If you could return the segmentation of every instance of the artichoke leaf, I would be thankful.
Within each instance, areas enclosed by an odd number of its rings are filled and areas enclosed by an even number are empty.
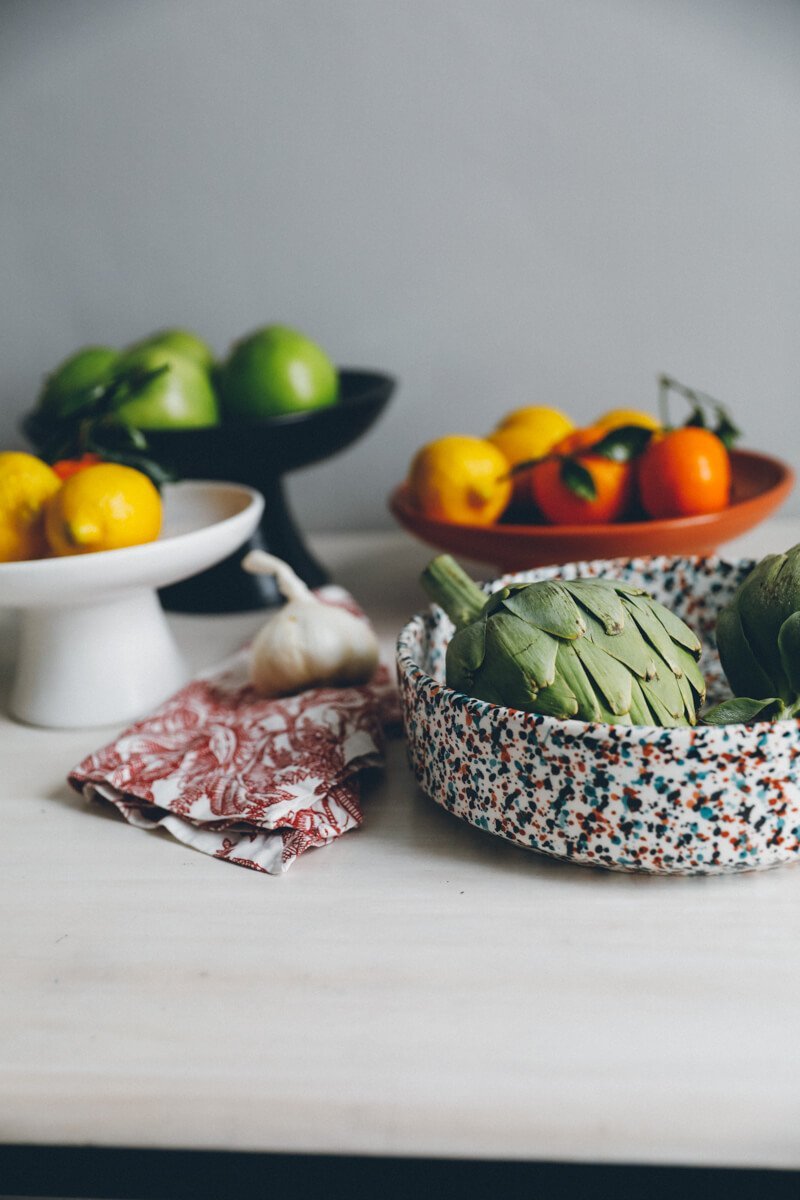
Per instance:
[[[747,577],[732,601],[732,606],[738,610],[743,630],[762,669],[772,681],[766,695],[783,695],[788,689],[788,682],[785,677],[778,645],[778,633],[783,621],[790,615],[793,606],[785,602],[785,587],[780,587],[779,578],[787,564],[787,555],[769,555],[759,563]]]
[[[629,609],[635,621],[643,635],[673,672],[679,673],[681,668],[676,651],[676,646],[662,624],[651,612],[648,601],[637,597],[629,597]]]
[[[649,605],[651,610],[664,627],[665,630],[672,640],[683,646],[691,653],[699,655],[701,648],[701,642],[693,630],[680,618],[666,606],[655,600],[650,600]]]
[[[587,638],[579,639],[573,644],[576,653],[612,713],[618,716],[630,713],[632,695],[632,673],[614,658],[606,653]]]
[[[721,610],[717,618],[716,629],[717,647],[723,669],[734,693],[739,695],[769,697],[775,690],[775,686],[764,670],[756,656],[744,630],[739,609],[734,603]]]
[[[632,677],[632,700],[630,713],[632,724],[637,725],[649,726],[658,724],[648,704],[638,679]]]
[[[572,644],[563,641],[558,643],[556,664],[557,678],[562,678],[577,700],[577,715],[581,720],[598,721],[601,717],[600,708],[595,690]]]
[[[470,673],[476,672],[484,662],[486,650],[486,617],[481,617],[468,625],[456,630],[448,646],[447,654],[448,660],[452,657],[453,663],[458,663],[460,670]]]
[[[544,631],[529,624],[513,613],[498,611],[486,622],[486,653],[488,658],[501,664],[510,662],[531,682],[532,692],[537,691],[552,684],[556,674],[556,664],[557,640]]]
[[[748,723],[758,719],[764,721],[779,719],[784,710],[784,706],[781,700],[775,697],[755,699],[742,697],[735,697],[722,702],[703,713],[703,724],[715,726],[740,723]]]
[[[704,701],[706,693],[706,681],[695,658],[680,646],[674,646],[675,654],[683,675],[689,682],[696,695],[699,704]]]
[[[656,694],[661,702],[676,720],[682,718],[685,714],[683,696],[676,676],[666,665],[662,665],[655,678],[642,682],[649,701],[652,692]],[[692,719],[694,718],[694,704],[688,712]]]
[[[563,586],[547,581],[543,581],[522,587],[505,598],[504,607],[526,622],[547,632],[569,640],[582,636],[586,630],[586,624],[577,605]]]
[[[683,672],[679,675],[673,677],[676,679],[680,692],[683,705],[683,709],[692,723],[696,722],[696,711],[697,705],[694,692],[685,672]]]
[[[667,728],[673,728],[692,723],[671,712],[666,706],[655,688],[648,681],[641,681],[640,686],[648,705],[655,719],[654,724]]]
[[[578,700],[563,678],[557,677],[553,684],[539,692],[532,710],[539,714],[561,719],[573,718],[579,716],[579,709]]]
[[[643,637],[633,619],[629,615],[623,628],[619,634],[610,635],[606,632],[600,621],[590,616],[588,622],[587,637],[604,651],[641,678],[648,678],[654,676],[657,670],[656,659],[648,643]]]
[[[783,623],[778,634],[778,642],[783,668],[790,685],[796,695],[800,693],[800,610],[795,610]]]
[[[504,603],[507,597],[511,594],[512,590],[508,587],[504,587],[488,595],[483,611],[483,616],[488,617],[503,609]]]
[[[625,625],[625,610],[617,592],[609,584],[599,580],[572,580],[563,585],[578,603],[600,622],[608,635],[620,634]]]
[[[622,596],[642,596],[647,594],[645,589],[626,581],[615,579],[608,581],[615,591]]]

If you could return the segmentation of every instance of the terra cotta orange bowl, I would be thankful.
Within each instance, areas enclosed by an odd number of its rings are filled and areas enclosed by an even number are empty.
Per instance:
[[[430,546],[468,559],[493,564],[504,572],[584,560],[657,555],[709,555],[720,545],[743,534],[768,517],[788,496],[794,484],[793,469],[779,460],[753,451],[735,450],[731,452],[733,480],[731,505],[716,513],[699,516],[596,525],[520,525],[500,523],[487,526],[459,524],[428,518],[413,506],[406,484],[399,485],[389,497],[389,508],[400,524]]]

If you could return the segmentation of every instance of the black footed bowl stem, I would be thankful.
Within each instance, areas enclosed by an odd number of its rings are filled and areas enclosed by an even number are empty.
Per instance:
[[[285,560],[309,586],[316,587],[330,580],[327,571],[310,553],[288,507],[283,485],[284,474],[332,457],[359,439],[379,417],[395,389],[395,379],[373,371],[341,369],[339,401],[329,408],[288,415],[260,423],[222,425],[205,429],[151,432],[146,435],[151,456],[183,478],[208,479],[243,483],[260,491],[265,497],[264,516],[253,537],[222,563],[192,578],[162,590],[159,597],[167,610],[191,613],[239,612],[273,606],[282,603],[272,576],[246,574],[240,567],[242,558],[251,548],[261,548]]]

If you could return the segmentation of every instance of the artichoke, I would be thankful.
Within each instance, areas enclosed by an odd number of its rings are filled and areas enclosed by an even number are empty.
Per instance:
[[[712,708],[704,716],[704,722],[715,725],[756,720],[782,720],[800,715],[800,544],[785,553],[767,556],[754,567],[717,617],[716,638],[721,664],[735,697]]]
[[[549,581],[507,585],[487,597],[447,554],[432,560],[420,579],[428,595],[446,611],[456,627],[446,652],[446,683],[456,690],[485,701],[549,716],[628,725],[692,726],[705,695],[705,682],[697,664],[701,643],[689,627],[640,588],[618,580],[589,579]]]

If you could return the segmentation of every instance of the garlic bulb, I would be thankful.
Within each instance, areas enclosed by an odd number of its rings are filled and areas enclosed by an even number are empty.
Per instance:
[[[260,550],[253,550],[242,560],[242,567],[252,574],[274,574],[279,589],[288,601],[273,614],[255,637],[251,650],[250,681],[261,696],[270,697],[291,694],[315,686],[351,686],[366,683],[376,670],[379,653],[377,639],[367,623],[341,607],[325,603],[316,598],[305,584],[284,561]]]

